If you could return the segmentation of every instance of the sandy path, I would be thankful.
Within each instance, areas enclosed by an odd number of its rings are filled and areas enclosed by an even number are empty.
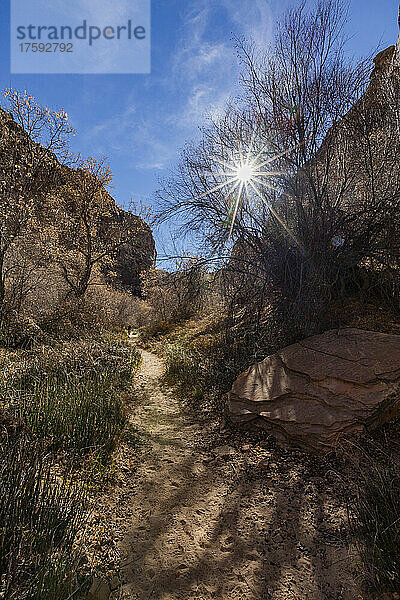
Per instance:
[[[117,546],[121,557],[120,577],[123,597],[127,600],[208,600],[213,598],[234,600],[348,600],[357,598],[358,591],[348,570],[349,561],[339,531],[343,521],[343,509],[335,503],[325,481],[309,472],[297,461],[283,465],[275,464],[273,454],[267,465],[255,466],[244,453],[236,450],[211,452],[201,441],[207,437],[206,429],[183,411],[182,406],[171,391],[163,391],[159,383],[164,367],[161,359],[143,350],[143,366],[137,378],[137,394],[139,402],[133,417],[134,424],[149,441],[134,477],[134,492],[126,495],[127,500],[120,508],[125,516],[125,535]],[[225,443],[217,438],[216,445]]]

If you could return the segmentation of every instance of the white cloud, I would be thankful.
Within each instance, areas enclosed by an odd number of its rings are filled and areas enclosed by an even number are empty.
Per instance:
[[[270,4],[267,0],[243,0],[239,2],[236,0],[221,0],[233,23],[236,24],[239,35],[243,35],[247,38],[252,38],[259,46],[267,46],[271,39],[273,26],[272,11]]]
[[[141,118],[132,99],[129,99],[124,110],[103,121],[86,133],[86,141],[95,150],[95,154],[102,155],[107,154],[112,150],[130,155],[133,168],[145,170],[162,170],[175,157],[175,151],[170,139],[163,139],[155,122]]]
[[[228,35],[222,38],[215,33],[216,16],[219,22],[224,19],[224,29],[232,32],[232,37],[251,37],[256,43],[266,45],[271,37],[271,9],[267,0],[218,0],[192,0],[186,4],[181,27],[182,33],[177,50],[166,65],[164,78],[156,81],[154,74],[147,84],[155,89],[158,96],[165,91],[166,100],[154,101],[151,107],[152,114],[145,110],[135,110],[134,92],[126,101],[125,110],[94,128],[90,134],[101,146],[110,147],[131,154],[132,166],[139,169],[165,169],[176,159],[185,140],[194,136],[198,127],[204,124],[207,116],[215,117],[223,112],[226,104],[238,91],[239,70],[233,41]]]
[[[153,169],[158,170],[164,169],[171,161],[175,156],[176,149],[169,139],[161,136],[157,126],[154,125],[154,122],[147,121],[140,124],[135,130],[132,140],[134,149],[132,153],[133,167],[144,170],[149,170]]]
[[[120,151],[125,149],[127,136],[131,135],[135,127],[135,119],[136,107],[130,99],[126,104],[125,109],[100,123],[87,132],[86,136],[89,141],[97,143],[97,149],[98,153],[104,153],[108,149],[112,148],[115,150]]]
[[[185,85],[187,90],[186,106],[177,115],[176,123],[185,128],[192,128],[200,124],[208,114],[219,114],[225,105],[238,89],[239,69],[232,39],[225,39],[221,41],[210,41],[210,35],[213,31],[216,10],[221,8],[211,0],[198,0],[190,3],[184,18],[185,35],[182,41],[182,49],[176,54],[173,64],[173,76],[172,85]],[[239,4],[238,0],[222,0],[222,5],[225,10],[226,18],[232,29],[232,38],[241,37],[252,38],[257,44],[265,46],[271,38],[271,10],[267,0],[242,0]]]

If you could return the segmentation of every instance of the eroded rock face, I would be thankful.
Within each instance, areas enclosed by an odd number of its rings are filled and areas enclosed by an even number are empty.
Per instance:
[[[156,256],[155,244],[151,229],[140,217],[115,206],[115,201],[104,188],[103,195],[107,200],[111,215],[103,219],[103,228],[99,235],[106,239],[113,235],[120,225],[123,232],[130,229],[129,242],[118,248],[99,265],[109,284],[131,291],[135,296],[141,296],[142,289],[141,274],[149,269],[154,264]],[[60,192],[65,197],[65,189],[71,188],[79,191],[78,171],[60,164],[54,154],[48,151],[40,169],[36,168],[39,189],[45,188],[46,192],[35,203],[40,231],[53,239],[58,223],[62,224],[67,214],[65,202],[60,204]],[[2,178],[2,170],[7,171],[11,155],[17,165],[24,165],[29,157],[29,148],[39,147],[10,115],[0,107],[0,182]],[[60,245],[66,244],[65,235],[57,235]],[[46,178],[46,185],[42,186],[43,179]],[[74,204],[71,198],[71,207]]]
[[[400,396],[400,336],[348,328],[329,331],[292,345],[256,364],[239,376],[227,397],[229,415],[233,422],[241,423],[250,421],[269,430],[277,439],[314,451],[327,451],[335,447],[343,435],[363,430],[366,425],[373,425],[388,419],[397,410]]]

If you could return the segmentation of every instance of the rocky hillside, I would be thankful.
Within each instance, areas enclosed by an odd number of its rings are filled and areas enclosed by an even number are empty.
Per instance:
[[[73,240],[69,239],[68,230],[72,236],[73,230],[70,225],[77,216],[77,199],[83,191],[79,188],[85,180],[80,169],[71,166],[71,161],[60,160],[53,153],[35,142],[35,124],[30,121],[31,128],[28,134],[18,123],[18,115],[13,115],[0,108],[0,172],[2,183],[2,196],[11,196],[10,205],[12,213],[15,205],[15,216],[20,199],[15,196],[18,190],[20,195],[29,195],[32,199],[35,220],[30,220],[29,235],[30,251],[35,245],[35,239],[48,240],[47,246],[56,243],[58,248],[55,254],[60,255],[73,249]],[[139,217],[118,207],[109,193],[105,188],[96,191],[102,196],[102,205],[105,209],[104,215],[100,215],[96,223],[96,236],[103,239],[105,245],[108,239],[125,236],[125,243],[116,245],[112,252],[99,261],[99,267],[106,279],[116,287],[125,289],[137,296],[141,295],[140,273],[150,268],[155,259],[155,244],[150,227]],[[23,231],[24,221],[17,237],[21,239],[28,236],[28,230]]]

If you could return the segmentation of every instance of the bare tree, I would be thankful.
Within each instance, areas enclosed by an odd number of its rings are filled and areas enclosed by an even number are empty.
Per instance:
[[[89,285],[96,283],[91,279],[96,270],[99,275],[101,265],[112,260],[113,254],[124,245],[131,243],[134,236],[139,233],[140,221],[131,222],[117,206],[107,190],[112,180],[111,170],[105,158],[98,160],[91,157],[80,162],[76,171],[70,169],[64,185],[57,190],[57,195],[60,201],[53,212],[54,227],[47,231],[50,253],[61,269],[61,273],[69,290],[76,298],[83,297]]]
[[[236,273],[229,288],[237,311],[248,325],[249,316],[257,321],[274,318],[288,328],[287,338],[314,332],[328,323],[331,300],[364,285],[366,272],[371,265],[394,265],[398,251],[394,233],[398,224],[400,188],[395,160],[398,150],[398,135],[391,125],[398,106],[376,91],[388,85],[386,68],[369,84],[369,61],[353,63],[346,58],[343,31],[345,5],[339,0],[320,0],[314,10],[308,11],[305,2],[290,10],[278,24],[274,44],[265,52],[243,41],[237,44],[243,67],[242,82],[245,94],[240,105],[229,107],[224,117],[207,128],[200,143],[186,148],[176,173],[159,193],[163,218],[178,216],[182,229],[198,236],[211,256],[227,247],[233,248],[227,269]],[[237,197],[230,187],[221,185],[221,170],[236,175],[233,167],[248,159],[254,171],[248,182],[249,192]],[[398,78],[391,79],[392,93],[398,93]],[[389,250],[384,231],[390,232],[391,245]]]

